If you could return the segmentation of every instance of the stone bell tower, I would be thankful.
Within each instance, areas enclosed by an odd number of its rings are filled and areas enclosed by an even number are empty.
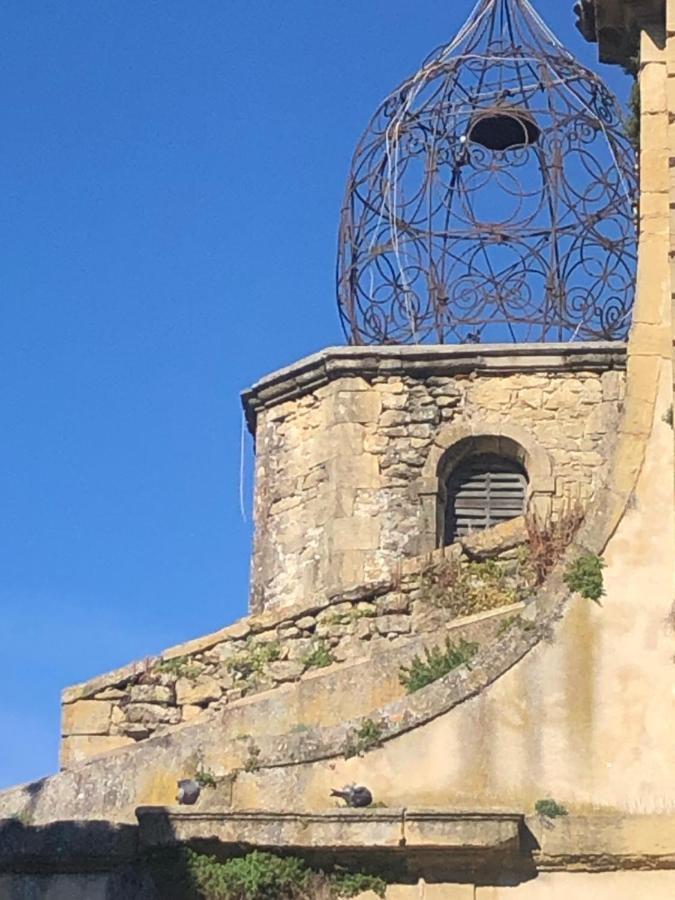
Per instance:
[[[606,475],[624,394],[626,347],[635,291],[636,248],[634,152],[622,128],[620,108],[597,76],[579,64],[553,37],[528,4],[490,2],[451,44],[441,49],[382,103],[357,146],[341,215],[337,285],[339,312],[350,347],[329,349],[270,376],[245,393],[244,402],[257,449],[256,529],[251,609],[307,603],[391,575],[401,560],[431,552],[451,541],[454,519],[475,531],[529,511],[545,519],[572,502],[589,504]]]
[[[559,344],[432,346],[357,346],[327,349],[263,380],[244,395],[249,422],[256,439],[257,475],[255,514],[256,531],[252,576],[252,611],[315,603],[320,598],[390,578],[404,559],[430,554],[452,538],[445,525],[454,512],[447,505],[463,501],[464,509],[454,510],[467,526],[478,530],[530,511],[544,520],[573,502],[590,503],[605,476],[616,436],[625,387],[626,349],[624,343],[607,341]],[[475,467],[467,474],[464,497],[447,496],[453,473],[468,463]],[[509,482],[508,474],[523,478],[523,491]],[[496,519],[487,516],[490,499]],[[495,483],[490,491],[485,482],[489,475]]]

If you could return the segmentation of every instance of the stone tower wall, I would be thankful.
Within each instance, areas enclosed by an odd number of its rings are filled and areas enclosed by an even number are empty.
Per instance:
[[[331,349],[264,380],[244,396],[256,440],[255,540],[252,579],[252,611],[315,602],[317,596],[337,594],[352,586],[387,578],[398,561],[434,550],[437,545],[438,465],[457,442],[473,435],[488,441],[487,449],[499,452],[504,438],[524,449],[532,503],[543,517],[577,501],[587,505],[604,476],[624,397],[625,351],[622,346],[598,344],[554,347],[410,348]]]

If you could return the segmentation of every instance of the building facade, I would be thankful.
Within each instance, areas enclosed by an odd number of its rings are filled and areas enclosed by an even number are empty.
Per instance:
[[[374,266],[412,233],[409,227],[380,245],[349,206],[342,246],[347,260],[339,295],[352,346],[326,349],[256,383],[242,398],[256,446],[255,534],[250,616],[213,634],[63,691],[62,771],[50,778],[0,793],[0,899],[169,898],[147,866],[148,854],[159,853],[167,872],[182,845],[224,860],[257,849],[295,856],[318,869],[337,865],[386,880],[388,900],[555,900],[572,897],[670,900],[675,894],[675,735],[673,340],[675,278],[675,0],[583,0],[575,9],[582,34],[598,44],[600,60],[627,65],[637,59],[639,93],[638,249],[630,330],[623,312],[598,340],[594,303],[572,327],[558,315],[556,340],[485,340],[506,305],[505,292],[490,293],[492,307],[476,325],[475,310],[457,315],[462,343],[436,343],[449,296],[427,277],[425,304],[406,306],[414,286],[384,268],[392,297],[403,284],[404,301],[376,314],[354,294],[361,233]],[[538,152],[533,114],[516,113],[473,116],[467,135],[489,153]],[[366,784],[378,803],[366,809],[337,808],[330,791],[345,784]],[[203,788],[195,806],[175,806],[176,782],[201,776]],[[562,303],[559,268],[542,274],[546,289]],[[545,315],[544,334],[555,317],[547,305],[527,313],[527,325]],[[507,239],[479,231],[500,253]],[[388,197],[391,179],[372,183]],[[628,261],[631,252],[626,230],[620,246]],[[622,179],[603,183],[613,198]]]

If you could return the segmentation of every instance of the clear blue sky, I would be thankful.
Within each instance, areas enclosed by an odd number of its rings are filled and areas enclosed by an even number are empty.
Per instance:
[[[246,612],[250,531],[239,512],[240,391],[258,376],[342,338],[335,309],[333,279],[338,213],[351,152],[377,103],[436,46],[452,36],[473,5],[472,0],[88,0],[0,0],[0,249],[0,424],[0,599],[3,628],[0,680],[0,786],[41,776],[57,768],[60,688],[224,625]],[[577,55],[596,67],[596,51],[574,31],[573,0],[539,0],[538,9]],[[625,97],[628,83],[618,70],[604,69],[609,82]]]

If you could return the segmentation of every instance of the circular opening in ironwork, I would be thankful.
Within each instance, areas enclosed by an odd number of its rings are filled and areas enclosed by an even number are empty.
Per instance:
[[[493,151],[502,151],[535,144],[539,139],[541,131],[531,115],[521,110],[502,110],[478,113],[473,119],[470,126],[468,136],[469,140]]]

